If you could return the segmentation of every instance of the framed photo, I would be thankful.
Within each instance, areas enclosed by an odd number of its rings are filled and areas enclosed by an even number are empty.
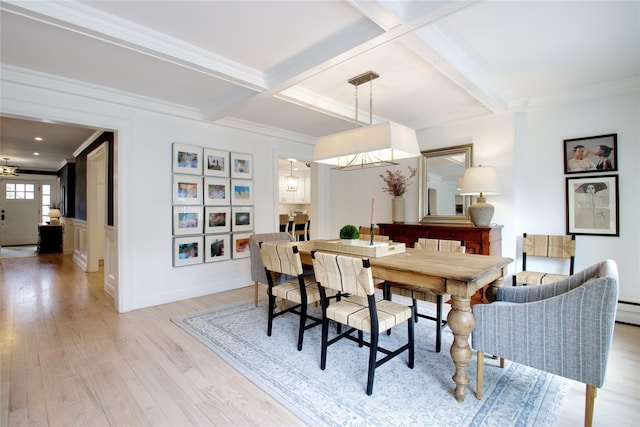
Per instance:
[[[232,205],[253,205],[253,185],[252,181],[242,180],[231,180],[231,197]]]
[[[205,236],[205,262],[212,262],[226,260],[231,258],[230,234],[226,234],[224,235],[211,235]]]
[[[173,262],[173,266],[177,267],[202,263],[203,261],[203,235],[198,236],[180,237],[174,237]]]
[[[173,204],[187,204],[191,205],[198,204],[202,204],[202,176],[185,175],[173,174]]]
[[[247,154],[235,153],[231,152],[231,178],[252,179],[253,177],[252,171],[253,169],[253,165],[252,154]]]
[[[232,229],[234,232],[241,231],[253,231],[253,207],[233,207],[232,212]]]
[[[175,173],[182,173],[196,175],[202,175],[202,155],[203,151],[202,147],[177,143],[173,143],[173,166],[172,171]]]
[[[231,230],[231,207],[205,207],[204,229],[206,234],[213,233],[229,233]]]
[[[203,234],[203,210],[201,206],[173,206],[173,235]]]
[[[227,178],[214,178],[204,177],[204,191],[205,205],[220,206],[229,206],[231,201],[230,192],[230,180]]]
[[[250,237],[253,233],[240,233],[236,234],[233,234],[233,244],[232,248],[233,252],[233,259],[245,258],[250,257]]]
[[[613,174],[608,176],[566,177],[567,219],[567,234],[619,236],[618,176]]]
[[[225,177],[230,177],[229,152],[204,148],[204,175],[208,176]]]
[[[617,134],[605,135],[564,140],[564,156],[565,174],[582,173],[606,172],[617,171]]]

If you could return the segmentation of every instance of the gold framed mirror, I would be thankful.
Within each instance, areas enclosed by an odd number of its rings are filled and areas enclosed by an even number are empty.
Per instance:
[[[468,210],[470,202],[470,197],[460,195],[460,185],[466,169],[472,165],[473,143],[449,147],[422,151],[419,168],[419,193],[420,197],[419,204],[421,223],[443,223],[472,224],[469,217]]]

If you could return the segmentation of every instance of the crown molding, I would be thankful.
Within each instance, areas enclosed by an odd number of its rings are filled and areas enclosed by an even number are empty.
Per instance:
[[[287,131],[277,128],[266,126],[256,123],[233,118],[225,118],[215,122],[215,124],[223,127],[230,128],[247,132],[275,138],[277,139],[290,141],[302,144],[314,146],[315,144],[316,138],[306,135]]]

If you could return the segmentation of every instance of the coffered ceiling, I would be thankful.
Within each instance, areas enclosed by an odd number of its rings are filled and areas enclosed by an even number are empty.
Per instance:
[[[99,86],[140,101],[179,108],[207,122],[231,121],[287,131],[311,144],[318,137],[354,127],[355,91],[347,80],[371,69],[381,76],[373,82],[372,93],[368,84],[359,87],[359,121],[369,124],[369,95],[373,98],[373,123],[390,120],[418,129],[470,118],[487,116],[627,91],[637,91],[640,72],[640,2],[631,1],[266,1],[4,1],[0,2],[1,71],[36,72]],[[13,139],[6,141],[3,129],[0,157],[14,157],[18,166],[28,167],[33,156],[17,147]]]

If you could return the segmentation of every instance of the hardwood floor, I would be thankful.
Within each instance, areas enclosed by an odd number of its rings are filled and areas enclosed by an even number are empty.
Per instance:
[[[249,425],[304,425],[301,421],[224,362],[215,354],[170,322],[170,317],[253,298],[253,285],[240,289],[121,314],[115,312],[112,299],[102,291],[102,273],[84,273],[71,260],[70,255],[52,254],[28,258],[4,259],[0,267],[0,380],[0,426],[77,425],[89,426],[118,425],[130,426]],[[632,426],[640,423],[640,328],[617,323],[606,383],[596,398],[594,426]],[[585,388],[583,384],[572,383],[556,426],[574,426],[583,424]]]

